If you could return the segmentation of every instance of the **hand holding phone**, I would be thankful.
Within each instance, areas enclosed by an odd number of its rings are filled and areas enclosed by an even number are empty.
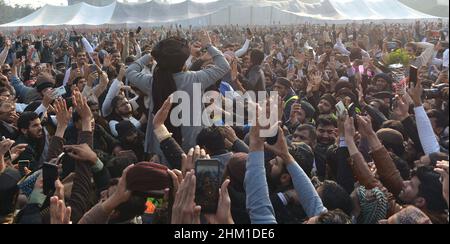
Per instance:
[[[195,201],[197,205],[200,205],[203,213],[208,213],[215,214],[217,211],[218,203],[219,199],[220,179],[219,167],[220,163],[218,160],[206,159],[196,160],[195,170],[196,180],[196,188]]]
[[[410,67],[409,84],[410,89],[411,88],[416,86],[418,79],[418,68],[412,65]]]
[[[26,176],[25,168],[29,169],[30,167],[30,161],[28,160],[22,160],[18,161],[18,163],[19,171],[22,177],[25,176]]]
[[[56,165],[48,163],[44,163],[42,168],[43,180],[43,191],[44,195],[49,196],[53,195],[56,189],[55,186],[55,182],[58,178],[59,177],[58,173],[58,169]]]
[[[336,107],[336,111],[338,118],[342,117],[342,115],[343,117],[346,111],[346,108],[343,102],[341,101],[338,103],[337,103],[335,107]]]
[[[66,88],[64,86],[60,86],[62,87],[59,87],[53,90],[52,94],[52,98],[55,99],[56,99],[63,96],[67,93]]]

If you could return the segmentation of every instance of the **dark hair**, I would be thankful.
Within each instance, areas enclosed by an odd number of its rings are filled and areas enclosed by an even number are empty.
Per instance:
[[[417,197],[423,197],[426,201],[426,209],[430,211],[440,212],[445,211],[448,207],[446,202],[443,197],[442,190],[443,186],[440,180],[440,175],[434,171],[433,167],[420,167],[412,172],[412,177],[417,177],[420,182],[418,194]]]
[[[411,169],[409,165],[408,166],[408,162],[403,159],[395,154],[396,153],[389,152],[389,154],[391,157],[393,161],[403,180],[409,180],[411,175]]]
[[[126,157],[115,157],[110,160],[108,164],[107,168],[112,178],[119,178],[122,176],[123,172],[123,170],[127,168],[129,165],[137,163],[137,158],[128,156]]]
[[[325,49],[327,46],[333,48],[334,46],[332,42],[325,42],[324,45]]]
[[[313,125],[307,124],[303,124],[299,126],[296,129],[296,131],[303,131],[305,130],[309,132],[310,138],[311,140],[315,141],[317,138],[316,130]]]
[[[106,71],[107,75],[109,80],[113,80],[114,79],[118,76],[118,72],[116,68],[114,66],[111,66],[107,67],[105,71]]]
[[[214,127],[207,127],[202,129],[198,135],[196,141],[199,146],[206,149],[211,153],[217,152],[225,149],[224,137],[221,132],[219,127],[218,127],[212,126]]]
[[[136,57],[134,56],[128,56],[125,60],[125,64],[128,65],[129,65],[135,62],[136,61]]]
[[[250,60],[253,65],[261,65],[264,60],[265,56],[263,52],[257,49],[252,49],[250,55]]]
[[[36,110],[42,103],[42,101],[38,100],[39,101],[35,101],[29,104],[24,110],[24,112],[32,112],[36,111]]]
[[[115,210],[119,212],[119,216],[116,219],[112,220],[116,223],[119,223],[127,221],[132,219],[143,214],[146,209],[146,205],[147,199],[146,197],[142,196],[135,195],[133,194],[128,201],[119,205]]]
[[[11,93],[11,90],[8,88],[4,86],[0,86],[0,93],[9,92]]]
[[[400,121],[394,120],[388,120],[384,122],[383,123],[381,127],[382,128],[389,128],[397,131],[401,133],[404,139],[404,141],[407,141],[409,137],[408,134],[405,129],[403,125]]]
[[[31,121],[32,121],[39,118],[39,117],[36,113],[32,112],[25,112],[21,114],[17,122],[17,126],[19,130],[22,129],[28,129]]]
[[[436,109],[433,109],[429,111],[428,110],[427,114],[430,119],[433,118],[437,119],[436,120],[436,125],[441,128],[446,128],[444,127],[448,126],[448,119],[446,115],[441,111]]]
[[[348,224],[352,224],[352,222],[351,218],[340,209],[337,209],[323,213],[319,216],[316,224],[326,224],[337,225]]]
[[[166,99],[177,90],[177,86],[173,77],[173,74],[181,72],[190,54],[190,47],[187,40],[174,37],[171,37],[158,43],[152,51],[152,55],[158,63],[154,71],[153,82],[153,88],[152,92],[154,105],[153,112],[156,113],[161,107]],[[172,126],[170,123],[166,123],[167,129],[173,133],[173,137],[180,145],[182,141],[181,128]]]
[[[319,116],[319,117],[316,122],[316,128],[318,128],[320,126],[324,127],[327,126],[333,126],[337,128],[337,120],[333,117],[329,115],[324,115],[326,116]]]
[[[117,107],[119,102],[127,98],[121,95],[117,95],[119,96],[116,96],[112,99],[111,104],[112,110],[113,108],[112,115],[114,117],[121,117],[117,115],[115,110],[116,110]],[[119,121],[121,120],[120,118],[116,118],[114,119]]]
[[[319,196],[321,197],[323,204],[329,211],[337,209],[342,209],[347,215],[351,215],[353,208],[353,204],[350,195],[346,192],[344,188],[343,188],[334,181],[325,181],[318,189]]]

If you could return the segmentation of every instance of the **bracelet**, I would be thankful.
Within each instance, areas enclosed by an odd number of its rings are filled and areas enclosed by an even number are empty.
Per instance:
[[[173,134],[169,132],[165,125],[162,125],[157,128],[154,129],[154,132],[159,142],[161,142],[171,137],[172,137]]]

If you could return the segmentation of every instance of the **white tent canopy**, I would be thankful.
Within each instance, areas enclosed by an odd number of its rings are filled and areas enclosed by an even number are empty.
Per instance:
[[[116,2],[104,7],[97,7],[82,3],[66,7],[47,5],[22,19],[0,26],[4,27],[28,27],[74,25],[76,26],[87,25],[97,26],[102,25],[135,25],[139,24],[156,25],[171,23],[187,24],[196,26],[207,25],[215,25],[238,24],[245,25],[294,24],[306,21],[315,22],[367,20],[375,21],[384,20],[405,20],[438,18],[412,9],[395,0],[326,0],[313,4],[308,4],[298,0],[272,1],[264,0],[260,1],[252,0],[222,0],[206,3],[200,3],[193,0],[187,0],[181,3],[171,4],[154,1],[138,4],[125,4]]]

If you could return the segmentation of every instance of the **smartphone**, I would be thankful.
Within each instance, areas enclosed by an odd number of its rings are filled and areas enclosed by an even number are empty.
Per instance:
[[[350,104],[348,108],[348,112],[349,116],[353,118],[354,120],[354,125],[356,130],[358,129],[357,122],[357,116],[361,114],[361,109],[357,107],[357,105],[353,103],[351,104]]]
[[[19,160],[18,163],[19,171],[22,177],[26,175],[25,170],[25,168],[30,168],[30,163],[32,163],[28,160]]]
[[[410,89],[411,87],[415,87],[417,83],[418,77],[418,68],[412,65],[410,67],[409,84]]]
[[[139,26],[136,31],[136,34],[139,34],[141,32],[142,28]]]
[[[55,188],[55,182],[58,178],[58,169],[56,165],[54,164],[44,163],[42,167],[43,183],[43,194],[47,196],[49,196],[53,195],[56,189]]]
[[[220,161],[211,159],[203,159],[201,160],[197,160],[195,165],[196,183],[196,189],[195,200],[196,204],[200,205],[203,213],[208,213],[215,214],[217,211],[219,196],[220,180],[219,169]]]
[[[89,68],[89,74],[91,74],[97,72],[98,70],[96,65],[91,65]]]
[[[63,96],[67,93],[66,88],[64,86],[60,86],[62,87],[59,87],[53,90],[53,98],[55,98],[55,99]]]
[[[73,99],[74,98],[70,97],[66,99],[66,103],[68,109],[69,108],[73,107]]]
[[[346,110],[346,108],[343,102],[341,101],[338,103],[337,103],[335,107],[336,107],[336,112],[338,117],[342,117],[344,114]]]
[[[74,70],[76,70],[78,67],[77,63],[72,63],[71,65],[71,69]]]

